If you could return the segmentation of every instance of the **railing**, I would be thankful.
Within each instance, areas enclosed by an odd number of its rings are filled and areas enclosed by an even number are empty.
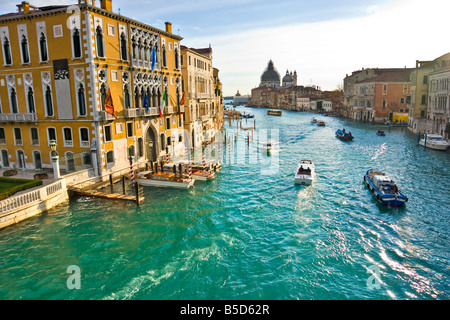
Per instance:
[[[175,111],[174,110],[173,106],[168,106],[164,107],[164,113],[167,114],[171,114]]]
[[[127,109],[123,110],[125,111],[125,117],[128,118],[134,118],[138,116],[140,116],[140,109],[136,108],[132,108],[134,109]]]
[[[155,116],[159,115],[159,112],[157,107],[150,107],[148,110],[146,109],[145,108],[140,110],[141,112],[141,116]]]
[[[40,188],[20,195],[10,197],[10,198],[0,201],[0,213],[4,213],[13,210],[20,210],[21,208],[38,202],[47,200],[50,196],[59,191],[65,189],[65,183],[63,179],[54,183]]]
[[[2,113],[4,114],[0,114],[0,122],[32,122],[37,121],[37,117],[36,113]]]
[[[100,120],[114,120],[115,118],[110,114],[105,111],[101,111],[99,115],[100,116]]]

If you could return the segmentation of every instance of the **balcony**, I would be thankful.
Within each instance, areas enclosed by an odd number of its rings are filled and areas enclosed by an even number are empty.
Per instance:
[[[140,109],[136,108],[132,108],[134,109],[127,109],[123,110],[125,111],[125,117],[128,118],[133,118],[137,117],[141,115]]]
[[[0,116],[0,122],[33,122],[37,121],[37,117],[36,113],[1,113]]]
[[[102,121],[108,121],[115,120],[114,116],[113,116],[105,111],[100,111],[99,116],[99,120]]]
[[[149,117],[154,116],[158,116],[159,114],[158,108],[156,107],[150,107],[148,110],[146,109],[145,108],[140,110],[140,115],[142,116]]]
[[[170,114],[174,113],[174,107],[172,106],[168,106],[164,107],[164,113],[166,114]]]

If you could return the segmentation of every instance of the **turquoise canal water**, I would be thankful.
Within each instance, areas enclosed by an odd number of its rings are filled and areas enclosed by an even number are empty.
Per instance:
[[[96,199],[87,203],[72,201],[46,213],[0,231],[0,299],[449,299],[449,235],[450,153],[426,149],[417,145],[417,137],[404,128],[386,128],[386,137],[377,136],[375,132],[379,127],[315,115],[327,121],[324,128],[310,123],[313,114],[284,111],[282,117],[266,116],[266,109],[236,108],[256,115],[257,131],[265,129],[280,141],[278,153],[269,156],[259,153],[256,162],[250,153],[237,154],[234,165],[225,164],[215,180],[208,182],[197,181],[190,191],[144,187],[145,202],[138,208],[135,204]],[[387,208],[377,203],[363,183],[363,174],[371,167],[382,169],[397,182],[401,191],[410,198],[404,209]],[[318,177],[312,186],[296,186],[293,181],[296,164],[301,158],[314,160]],[[72,274],[67,272],[68,266],[80,267],[80,289],[69,289],[66,282]],[[356,137],[350,144],[335,139],[334,132],[343,126]],[[247,132],[240,130],[238,144],[245,152]],[[234,134],[237,123],[233,123],[227,134]],[[254,123],[250,119],[242,125],[249,127]],[[257,132],[249,147],[254,149]],[[261,171],[269,167],[275,170]]]

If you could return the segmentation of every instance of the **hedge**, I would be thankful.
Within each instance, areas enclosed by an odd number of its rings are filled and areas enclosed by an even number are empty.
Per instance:
[[[0,200],[1,200],[5,199],[18,192],[24,190],[38,186],[42,185],[42,181],[40,180],[33,180],[13,178],[8,178],[0,177]],[[12,186],[10,185],[13,184]]]

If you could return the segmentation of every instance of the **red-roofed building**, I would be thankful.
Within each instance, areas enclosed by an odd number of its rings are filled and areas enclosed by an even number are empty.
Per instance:
[[[373,121],[377,122],[394,121],[402,115],[403,117],[399,118],[399,122],[403,122],[407,116],[408,110],[406,102],[410,89],[410,75],[413,69],[405,68],[394,68],[392,69],[369,69],[353,72],[351,76],[347,76],[344,80],[344,116],[359,121]]]

